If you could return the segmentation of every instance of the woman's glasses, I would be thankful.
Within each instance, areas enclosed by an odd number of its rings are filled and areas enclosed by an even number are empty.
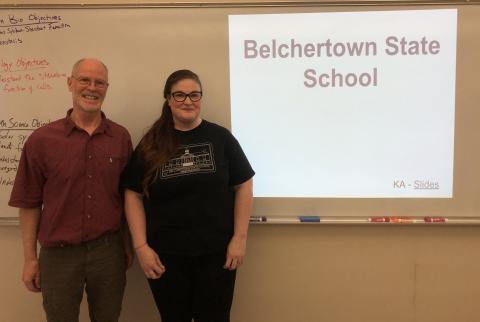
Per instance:
[[[187,98],[188,96],[192,102],[196,102],[200,100],[202,97],[202,92],[200,91],[194,91],[190,93],[186,93],[179,91],[177,92],[175,92],[171,93],[171,95],[175,101],[180,102],[184,102]]]

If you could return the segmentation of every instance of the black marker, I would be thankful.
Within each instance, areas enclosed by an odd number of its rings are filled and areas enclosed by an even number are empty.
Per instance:
[[[264,216],[251,216],[250,218],[250,222],[267,222],[267,218]]]

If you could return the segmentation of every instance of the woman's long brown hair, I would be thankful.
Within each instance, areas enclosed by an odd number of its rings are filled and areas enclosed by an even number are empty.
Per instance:
[[[158,118],[141,140],[138,146],[138,149],[146,165],[144,176],[142,183],[144,193],[148,198],[148,187],[157,179],[163,165],[173,157],[178,146],[171,109],[168,103],[168,98],[170,97],[172,87],[178,82],[185,79],[191,79],[198,83],[201,89],[202,88],[200,80],[197,74],[189,70],[178,70],[171,74],[167,79],[164,88],[164,96],[165,100],[163,104],[162,113],[159,119]]]

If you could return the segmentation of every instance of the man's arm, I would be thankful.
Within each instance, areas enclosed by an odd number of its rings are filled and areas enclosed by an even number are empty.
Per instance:
[[[125,219],[122,223],[122,231],[126,256],[126,261],[127,269],[131,267],[133,263],[134,259],[134,252],[132,242],[132,238],[129,229],[128,223],[125,216],[124,218]],[[127,160],[129,160],[132,156],[133,151],[133,147],[130,135],[125,128],[126,134],[127,156],[128,154]],[[128,161],[124,166],[124,172],[127,165]],[[124,200],[125,194],[122,195]],[[120,180],[122,180],[122,173]],[[125,200],[124,203],[125,205]]]
[[[126,257],[126,268],[128,269],[132,266],[134,259],[134,255],[132,245],[131,237],[128,226],[126,220],[122,222],[122,228],[121,228],[124,246],[125,253]]]
[[[19,216],[22,238],[24,254],[24,265],[22,279],[27,289],[33,292],[40,292],[40,278],[39,263],[37,255],[37,237],[41,211],[41,207],[36,208],[19,208]]]

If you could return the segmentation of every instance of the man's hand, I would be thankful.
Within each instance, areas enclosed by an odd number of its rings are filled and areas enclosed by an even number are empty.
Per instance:
[[[33,292],[39,292],[41,291],[40,286],[40,276],[39,265],[38,260],[29,260],[25,261],[23,270],[22,279],[27,289]]]

